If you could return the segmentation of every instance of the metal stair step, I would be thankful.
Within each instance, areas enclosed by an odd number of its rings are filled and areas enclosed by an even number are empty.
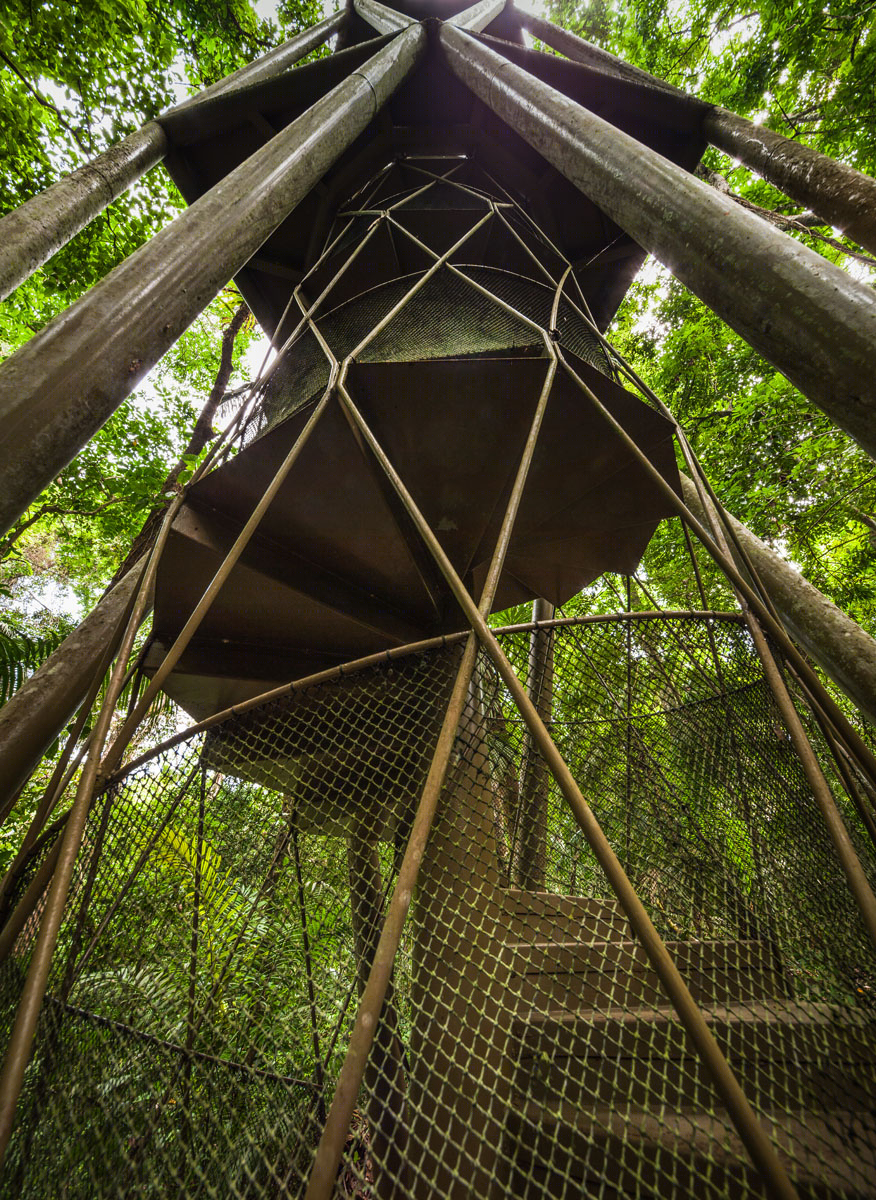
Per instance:
[[[640,944],[630,940],[598,942],[511,943],[503,950],[522,1004],[535,1008],[576,1010],[590,1006],[604,1011],[611,1007],[659,1006],[666,1001],[665,993]],[[700,1004],[715,1005],[790,996],[790,982],[767,943],[758,941],[683,941],[666,943],[695,1000]]]
[[[834,1005],[780,1000],[746,1005],[717,1006],[702,1010],[707,1023],[731,1053],[769,1056],[791,1052],[808,1060],[827,1055],[868,1062],[876,1052],[876,1017],[845,1011],[839,1019]],[[592,1056],[645,1055],[662,1058],[690,1057],[690,1047],[673,1007],[666,1005],[629,1010],[621,1007],[603,1012],[570,1013],[563,1010],[522,1014],[512,1023],[512,1030],[527,1055],[559,1053],[574,1059]]]
[[[604,1105],[585,1113],[568,1105],[549,1107],[531,1103],[509,1117],[506,1150],[511,1159],[510,1193],[522,1200],[544,1199],[568,1200],[586,1193],[665,1200],[704,1194],[704,1180],[709,1180],[708,1194],[728,1197],[763,1195],[763,1186],[728,1118],[694,1108],[674,1112]],[[760,1115],[772,1134],[802,1200],[874,1200],[876,1196],[876,1152],[863,1139],[872,1140],[876,1118],[871,1111],[824,1114],[767,1112]]]
[[[507,943],[558,942],[599,939],[610,940],[621,940],[630,935],[626,917],[617,900],[559,895],[548,892],[509,888],[502,891],[502,905],[505,927],[505,939]]]

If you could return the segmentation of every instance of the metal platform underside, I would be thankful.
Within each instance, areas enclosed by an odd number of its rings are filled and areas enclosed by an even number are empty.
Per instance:
[[[420,65],[356,142],[249,262],[235,280],[265,330],[273,334],[287,301],[290,282],[299,282],[318,256],[338,206],[372,174],[376,166],[398,154],[466,153],[507,187],[577,269],[593,316],[602,330],[608,325],[645,256],[641,248],[449,73],[436,48],[430,47]],[[353,37],[368,38],[330,56],[163,119],[172,148],[165,165],[190,204],[392,39],[376,37],[358,17],[353,24]],[[528,71],[686,169],[694,169],[707,145],[701,125],[707,105],[605,74],[589,67],[487,36],[485,40]],[[497,33],[509,33],[496,21]]]
[[[351,356],[349,392],[469,590],[479,595],[549,364],[544,339],[554,338],[578,374],[677,491],[678,481],[670,423],[616,383],[598,334],[609,323],[644,257],[644,251],[449,73],[435,42],[383,110],[238,275],[236,283],[282,355],[239,454],[195,486],[174,525],[158,578],[149,671],[159,664],[300,433],[329,380],[328,346],[339,364]],[[465,627],[464,617],[395,493],[335,397],[166,685],[169,694],[198,719],[261,692],[269,686],[367,654]],[[560,604],[605,571],[634,571],[658,523],[674,509],[578,386],[562,369],[557,373],[492,612],[539,597]],[[356,17],[345,50],[172,116],[165,123],[173,148],[167,164],[188,201],[196,199],[392,39],[371,37]],[[703,153],[702,105],[488,36],[505,56],[689,170]],[[300,324],[303,310],[328,291],[315,318],[319,334]],[[447,260],[412,299],[405,296],[443,254]],[[563,291],[569,265],[577,282]]]

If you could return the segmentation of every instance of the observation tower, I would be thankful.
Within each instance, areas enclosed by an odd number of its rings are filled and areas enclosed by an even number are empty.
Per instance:
[[[875,441],[859,395],[873,372],[876,308],[869,290],[703,184],[693,173],[709,142],[731,151],[866,241],[872,181],[671,87],[508,3],[357,1],[159,119],[9,218],[7,245],[25,275],[143,171],[162,161],[190,208],[3,365],[0,390],[21,453],[3,467],[9,519],[66,463],[224,283],[233,278],[275,350],[146,549],[105,603],[111,630],[35,702],[28,729],[8,750],[12,805],[54,720],[94,708],[92,741],[76,776],[72,742],[2,883],[1,959],[6,1048],[0,1121],[5,1156],[0,1194],[15,1197],[460,1198],[876,1197],[875,756],[811,663],[812,657],[865,712],[868,699],[829,639],[802,628],[750,561],[671,412],[612,347],[605,333],[650,251],[866,447]],[[562,608],[605,573],[630,581],[658,528],[671,529],[699,587],[699,608],[667,612],[642,585],[620,584],[618,611],[565,615]],[[160,692],[180,706],[180,731],[135,756],[127,747]],[[700,564],[715,561],[734,604],[711,598]],[[124,712],[117,700],[130,666],[140,687]],[[137,658],[134,635],[153,604],[151,633]]]

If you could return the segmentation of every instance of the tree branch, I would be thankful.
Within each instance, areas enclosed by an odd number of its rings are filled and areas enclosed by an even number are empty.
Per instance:
[[[43,505],[35,513],[19,522],[0,543],[0,558],[5,557],[12,549],[19,538],[34,524],[45,515],[93,517],[114,504],[121,502],[121,497],[111,496],[107,501],[95,508],[86,510],[66,507],[59,505]]]
[[[93,149],[85,145],[77,132],[68,122],[62,111],[53,103],[42,95],[17,66],[4,52],[0,50],[0,56],[3,60],[34,97],[39,104],[54,114],[63,128],[68,132],[82,152],[87,156],[93,155]]]
[[[219,367],[209,396],[198,418],[190,439],[180,459],[169,474],[163,490],[171,490],[185,466],[185,458],[199,454],[213,434],[212,423],[217,409],[225,394],[233,367],[233,354],[236,338],[249,314],[249,309],[245,301],[241,301],[230,322],[223,332],[221,346]]]
[[[233,365],[233,353],[236,337],[250,313],[246,301],[241,301],[230,322],[223,332],[218,370],[209,396],[197,420],[189,441],[178,461],[168,474],[162,488],[163,494],[175,490],[179,478],[186,466],[186,458],[199,453],[213,435],[212,420],[219,405],[225,396]],[[141,556],[156,534],[160,520],[167,506],[166,498],[151,511],[124,561],[118,569],[108,587],[112,587]]]
[[[876,259],[862,253],[854,251],[838,240],[818,232],[814,226],[827,224],[813,214],[803,214],[790,216],[759,206],[732,192],[728,181],[721,175],[708,169],[701,164],[697,169],[697,175],[741,206],[780,228],[786,231],[801,232],[836,249],[846,256],[865,263],[872,267],[876,267]]]
[[[868,515],[853,505],[849,504],[845,507],[852,517],[867,527],[871,534],[871,541],[873,534],[876,534],[876,519]]]

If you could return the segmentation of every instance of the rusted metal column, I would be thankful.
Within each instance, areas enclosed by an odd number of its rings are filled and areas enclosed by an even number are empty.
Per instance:
[[[141,579],[144,564],[139,562],[122,578],[47,660],[18,690],[0,710],[0,824],[5,820],[19,790],[54,739],[70,720],[85,697],[93,680],[95,669],[108,645],[120,641],[124,628],[124,618]]]
[[[0,531],[5,531],[106,419],[219,290],[234,275],[363,130],[415,64],[425,46],[425,30],[417,24],[398,37],[249,158],[16,353],[0,369],[0,423],[5,451],[0,469]]]
[[[704,108],[704,130],[710,142],[755,171],[794,200],[805,206],[872,252],[876,252],[876,180],[795,140],[788,138],[718,106],[706,105],[692,97],[687,97]],[[519,14],[521,26],[547,45],[573,60],[628,80],[682,96],[686,93],[565,30],[522,10]]]
[[[807,248],[735,204],[660,155],[507,60],[466,33],[444,23],[439,34],[452,69],[486,104],[644,247],[656,255],[685,284],[872,455],[876,456],[876,298],[873,291]]]
[[[164,158],[169,143],[159,121],[153,120],[7,215],[0,222],[0,301],[6,297],[140,177]],[[191,108],[204,100],[282,72],[339,31],[347,20],[345,11],[341,10],[169,111],[174,113]]]
[[[726,512],[725,517],[758,574],[770,598],[788,629],[869,720],[876,724],[876,641],[778,554],[730,514]],[[693,481],[681,474],[682,492],[686,505],[703,524],[709,524],[712,516],[706,509]],[[746,565],[737,559],[737,564],[744,573]]]

